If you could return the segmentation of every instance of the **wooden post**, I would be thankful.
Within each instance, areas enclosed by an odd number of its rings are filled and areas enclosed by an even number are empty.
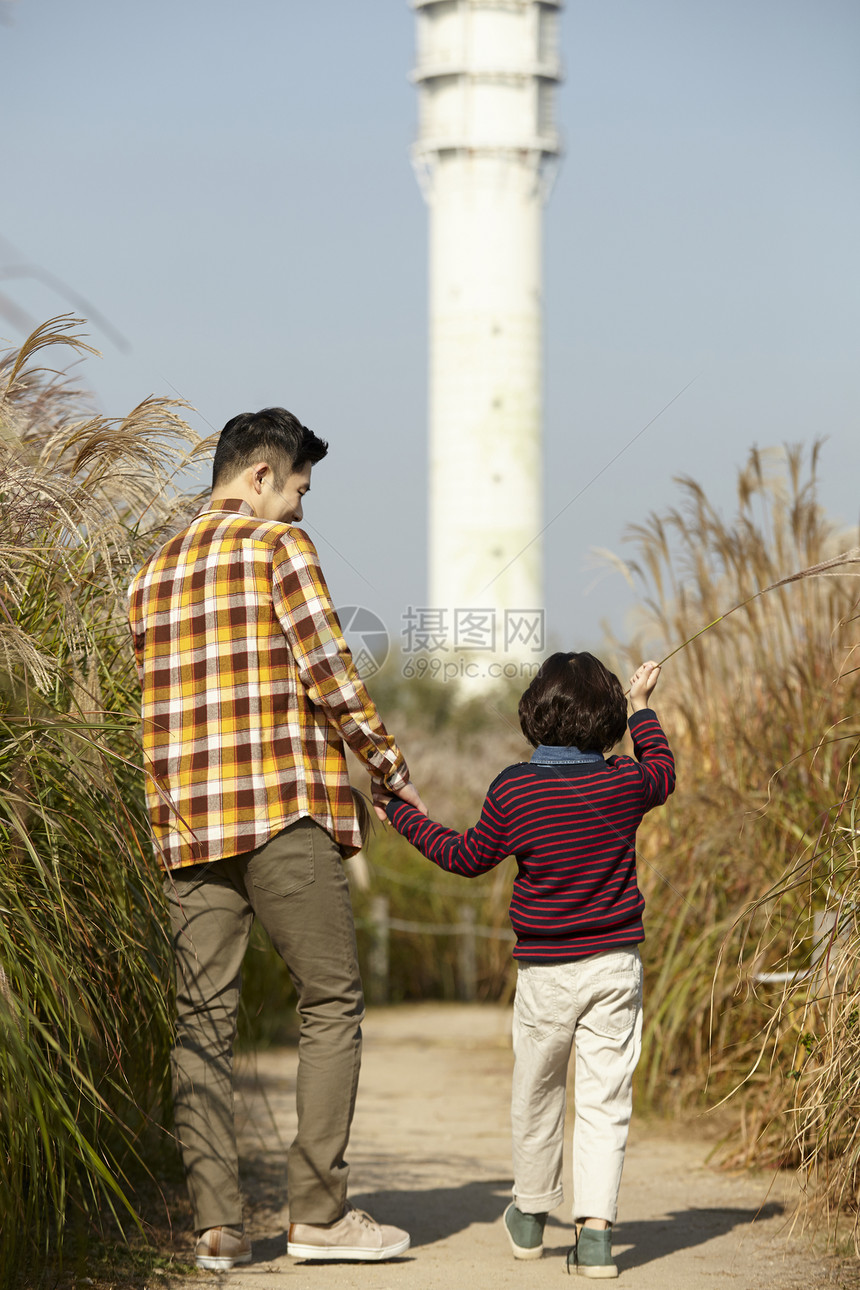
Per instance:
[[[476,999],[477,989],[476,940],[475,928],[476,916],[474,907],[470,904],[464,904],[460,909],[458,941],[458,983],[460,1000],[471,1002]]]
[[[837,942],[837,911],[827,909],[813,912],[813,941],[811,959],[813,968],[817,966],[822,958],[828,959]]]
[[[372,897],[370,904],[371,941],[368,963],[368,992],[371,1003],[387,1004],[389,997],[389,938],[390,934],[389,921],[389,899],[385,894]]]

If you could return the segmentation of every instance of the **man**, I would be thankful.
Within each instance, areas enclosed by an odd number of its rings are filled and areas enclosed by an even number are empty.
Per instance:
[[[362,845],[342,740],[355,752],[377,784],[424,810],[401,754],[380,720],[346,646],[311,540],[298,526],[313,467],[327,453],[327,445],[283,408],[270,408],[230,419],[220,435],[214,458],[212,496],[206,509],[147,562],[130,588],[130,621],[142,687],[143,739],[148,802],[156,848],[163,863],[176,963],[177,1029],[172,1064],[176,1128],[195,1218],[197,1266],[220,1271],[251,1260],[251,1245],[244,1233],[233,1112],[232,1054],[240,991],[240,968],[255,915],[291,970],[301,1020],[297,1090],[298,1132],[288,1152],[289,1253],[299,1258],[377,1260],[400,1255],[410,1246],[407,1232],[381,1225],[347,1204],[347,1145],[359,1072],[363,1003],[350,898],[341,860]]]

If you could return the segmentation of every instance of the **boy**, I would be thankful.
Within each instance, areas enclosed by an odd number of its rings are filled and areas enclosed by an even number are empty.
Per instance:
[[[524,735],[536,749],[530,762],[507,767],[490,786],[479,822],[462,836],[430,820],[408,803],[378,791],[375,809],[428,858],[447,871],[474,878],[513,854],[518,865],[509,914],[517,937],[518,977],[513,1020],[514,1069],[512,1095],[514,1198],[503,1216],[515,1258],[540,1258],[547,1214],[564,1199],[561,1179],[567,1066],[575,1042],[576,1060],[573,1180],[576,1238],[567,1258],[567,1268],[593,1278],[618,1276],[610,1249],[632,1102],[632,1079],[641,1047],[643,900],[636,881],[635,833],[646,811],[665,801],[674,788],[674,760],[657,717],[647,704],[661,671],[653,660],[642,664],[630,680],[630,727],[636,757],[603,757],[621,739],[627,727],[627,707],[619,680],[597,659],[585,653],[553,653],[520,699],[519,716]]]

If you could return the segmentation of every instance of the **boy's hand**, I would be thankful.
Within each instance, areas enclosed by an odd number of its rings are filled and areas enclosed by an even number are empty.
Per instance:
[[[661,669],[659,665],[653,661],[648,661],[641,664],[631,678],[629,695],[631,707],[634,712],[648,707],[650,697],[658,681]]]
[[[371,780],[371,795],[373,807],[376,814],[380,821],[387,822],[386,806],[393,796],[382,784],[375,780]]]

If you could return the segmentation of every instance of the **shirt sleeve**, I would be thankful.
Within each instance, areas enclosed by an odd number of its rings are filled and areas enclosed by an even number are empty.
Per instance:
[[[139,680],[143,685],[143,664],[145,641],[145,631],[140,612],[140,599],[137,578],[129,587],[128,619],[136,667]]]
[[[374,777],[381,779],[387,788],[395,793],[409,782],[409,772],[402,754],[385,728],[359,674],[345,640],[324,579],[314,544],[302,530],[290,527],[275,550],[273,566],[273,604],[297,665],[300,679],[312,703],[323,709],[346,743]]]
[[[646,708],[632,714],[629,720],[629,726],[642,780],[645,810],[649,810],[665,802],[675,788],[675,763],[666,736],[654,711]]]
[[[475,877],[495,867],[511,853],[504,815],[495,800],[491,789],[485,800],[480,819],[474,827],[460,834],[427,818],[411,804],[394,799],[388,802],[386,812],[391,823],[409,842],[427,858],[446,871],[468,877]]]

